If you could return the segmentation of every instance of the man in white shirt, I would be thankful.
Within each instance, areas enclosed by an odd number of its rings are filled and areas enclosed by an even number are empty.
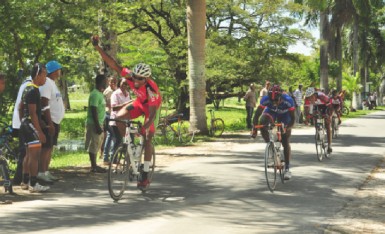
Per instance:
[[[19,134],[19,132],[21,121],[19,115],[19,106],[21,102],[22,95],[24,91],[28,84],[32,82],[32,78],[30,76],[26,78],[26,80],[20,85],[16,101],[14,107],[12,121],[12,125],[14,136],[18,136],[19,140],[18,155],[18,159],[16,171],[13,181],[14,186],[15,185],[19,185],[22,181],[22,173],[23,161],[26,154],[26,148],[24,144],[23,134]]]
[[[268,81],[266,81],[265,86],[260,92],[260,99],[261,101],[262,97],[267,95],[270,88],[270,82]]]
[[[43,144],[41,154],[41,159],[40,163],[39,172],[37,178],[46,182],[51,182],[59,179],[49,173],[48,169],[50,162],[54,145],[57,145],[57,141],[60,130],[60,124],[63,118],[64,118],[65,110],[62,96],[55,82],[60,79],[62,67],[57,61],[53,60],[46,63],[47,75],[46,83],[42,86],[39,89],[41,95],[42,109],[42,119],[47,124],[47,128],[43,130],[46,136],[46,143]]]
[[[301,107],[303,103],[303,96],[302,89],[303,85],[301,84],[300,83],[298,87],[293,93],[295,100],[296,104],[295,117],[295,123],[298,124],[299,124],[299,120],[301,115]]]

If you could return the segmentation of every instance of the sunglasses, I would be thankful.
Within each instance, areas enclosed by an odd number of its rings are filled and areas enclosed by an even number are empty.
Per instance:
[[[134,74],[132,75],[133,79],[137,80],[142,81],[146,79],[145,77],[138,77],[138,76]]]

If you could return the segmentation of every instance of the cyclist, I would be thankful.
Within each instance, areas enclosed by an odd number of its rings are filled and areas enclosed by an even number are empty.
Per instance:
[[[282,144],[284,148],[285,166],[285,171],[284,178],[287,180],[291,179],[290,164],[291,152],[290,139],[291,133],[291,129],[294,124],[295,120],[295,106],[294,101],[287,93],[283,93],[279,85],[274,85],[268,90],[268,95],[263,97],[260,101],[260,105],[258,106],[254,116],[253,122],[254,126],[258,124],[258,122],[263,125],[277,121],[283,123],[286,127],[284,134],[282,134]],[[267,128],[261,128],[261,133],[263,138],[267,143],[269,140],[269,134]],[[252,137],[255,138],[257,135],[257,129],[253,127]]]
[[[151,78],[151,69],[149,65],[142,63],[137,64],[134,69],[131,75],[130,70],[121,66],[99,46],[99,37],[95,34],[91,39],[93,45],[100,54],[102,58],[107,64],[111,68],[123,77],[125,77],[128,85],[137,98],[132,102],[127,104],[121,109],[119,111],[116,116],[117,119],[121,118],[134,119],[144,114],[145,117],[143,127],[141,133],[147,137],[144,144],[145,152],[142,180],[138,182],[138,188],[145,188],[149,185],[149,181],[147,178],[152,157],[152,146],[151,142],[155,132],[154,120],[155,120],[157,111],[161,104],[161,97],[158,86]],[[120,131],[121,135],[124,135],[125,128],[123,123],[116,123]]]
[[[50,186],[42,186],[37,181],[38,167],[42,144],[46,143],[46,138],[42,129],[47,126],[42,126],[41,115],[42,110],[41,105],[39,86],[45,85],[47,72],[44,64],[36,63],[33,67],[31,74],[32,82],[28,84],[24,90],[19,108],[21,123],[20,132],[24,137],[24,143],[26,146],[26,155],[23,164],[23,184],[21,184],[22,189],[26,187],[27,183],[29,182],[28,188],[30,192],[42,192],[48,190]]]
[[[331,141],[332,143],[331,137],[332,139],[331,132],[331,118],[333,113],[333,109],[329,98],[326,94],[320,91],[316,91],[314,87],[310,87],[306,90],[305,97],[305,105],[304,109],[306,118],[308,120],[313,117],[312,116],[312,111],[314,111],[314,107],[318,107],[319,114],[321,114],[325,121],[327,136],[328,147],[327,151],[329,154],[332,152]]]
[[[341,118],[342,106],[343,104],[342,99],[338,94],[337,90],[333,90],[331,93],[330,100],[331,108],[332,106],[333,110],[336,114],[338,118],[338,125],[342,124],[341,123]]]

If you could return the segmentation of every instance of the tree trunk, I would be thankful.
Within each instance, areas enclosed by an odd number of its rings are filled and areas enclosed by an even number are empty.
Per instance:
[[[358,52],[359,44],[359,37],[358,39],[359,27],[358,17],[356,14],[354,18],[353,31],[353,72],[353,76],[357,76],[356,75],[359,71],[359,50]],[[361,95],[360,95],[357,101],[356,106],[357,104],[357,109],[362,109],[362,102]]]
[[[338,62],[338,73],[336,79],[336,89],[339,91],[343,90],[342,89],[342,65],[343,67],[342,60],[343,60],[342,53],[342,42],[341,27],[338,27],[336,31],[336,40],[335,44],[336,52],[336,58]]]
[[[322,11],[320,15],[320,37],[321,41],[320,50],[320,88],[325,90],[325,93],[328,93],[329,89],[328,74],[328,45],[329,35],[328,16],[326,12]]]
[[[204,134],[208,134],[206,115],[206,92],[205,69],[205,31],[206,9],[206,0],[187,0],[187,11],[188,57],[188,72],[190,96],[190,130],[194,131],[197,130]]]

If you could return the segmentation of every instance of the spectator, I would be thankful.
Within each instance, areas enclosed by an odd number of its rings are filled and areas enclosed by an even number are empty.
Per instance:
[[[103,152],[104,165],[109,165],[109,158],[111,151],[111,146],[112,148],[115,140],[114,132],[107,121],[110,117],[111,111],[111,97],[112,93],[116,90],[117,82],[116,78],[114,76],[110,76],[108,79],[108,87],[104,90],[103,94],[106,102],[106,114],[104,124],[104,138],[103,143],[101,148],[101,152]]]
[[[23,181],[21,184],[21,189],[29,189],[30,192],[42,192],[48,190],[50,186],[42,186],[37,181],[38,167],[42,144],[46,142],[45,136],[42,129],[46,126],[42,126],[41,115],[41,104],[39,88],[37,88],[46,82],[46,69],[44,65],[37,62],[33,67],[31,74],[32,82],[27,85],[23,92],[19,109],[19,115],[21,118],[20,132],[24,137],[24,142],[26,146],[26,155],[23,164]]]
[[[268,95],[268,91],[270,88],[270,82],[268,81],[266,81],[265,86],[260,92],[260,100],[261,100],[263,96],[267,96]]]
[[[126,80],[126,78],[121,78],[118,84],[118,89],[112,93],[111,100],[111,106],[112,110],[111,115],[111,119],[114,119],[117,115],[118,111],[125,106],[131,101],[131,97],[128,91],[128,86]],[[115,138],[114,148],[113,152],[114,152],[122,141],[122,136],[119,131],[118,127],[116,126],[116,122],[112,121],[109,124],[113,131]],[[131,73],[130,71],[129,74]]]
[[[250,84],[250,85],[248,90],[243,98],[246,102],[246,109],[247,115],[246,119],[247,125],[247,129],[249,129],[249,131],[252,127],[252,117],[254,110],[254,109],[256,106],[256,98],[255,85],[254,83]]]
[[[20,133],[20,125],[21,125],[19,109],[21,102],[23,93],[28,84],[32,83],[32,79],[30,75],[24,81],[19,88],[17,98],[15,102],[12,120],[12,124],[13,132],[14,136],[18,136],[19,140],[18,151],[18,158],[15,176],[14,175],[13,184],[17,185],[21,184],[23,175],[23,163],[26,153],[26,147],[24,143],[24,138],[23,134]],[[29,187],[24,187],[27,188]]]
[[[302,89],[303,85],[301,84],[299,84],[297,89],[295,90],[293,94],[296,105],[295,116],[295,123],[298,124],[303,121],[299,119],[302,117],[301,112],[301,107],[303,104],[303,96]]]
[[[100,149],[103,139],[103,130],[102,128],[105,117],[105,109],[106,105],[103,93],[106,87],[106,77],[103,75],[97,75],[95,79],[95,89],[91,91],[90,95],[89,95],[87,112],[86,127],[85,148],[88,150],[91,166],[90,172],[99,173],[105,173],[107,169],[97,166],[96,160],[96,156]]]
[[[41,97],[42,109],[43,113],[42,118],[48,128],[43,129],[46,137],[46,142],[42,146],[40,165],[39,172],[37,178],[45,182],[50,182],[58,180],[58,178],[52,175],[48,170],[52,155],[54,145],[57,145],[58,136],[60,131],[60,123],[64,117],[65,111],[64,105],[61,93],[55,83],[56,81],[60,80],[62,67],[57,61],[53,60],[46,63],[47,72],[47,76],[46,83],[42,86],[39,89]]]

